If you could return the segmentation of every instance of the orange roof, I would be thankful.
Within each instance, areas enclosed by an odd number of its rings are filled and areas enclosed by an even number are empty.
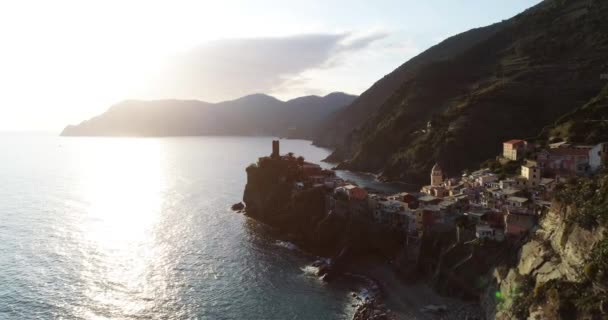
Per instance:
[[[517,139],[514,139],[507,141],[502,144],[509,144],[514,145],[512,144],[517,144],[525,142],[524,140]]]

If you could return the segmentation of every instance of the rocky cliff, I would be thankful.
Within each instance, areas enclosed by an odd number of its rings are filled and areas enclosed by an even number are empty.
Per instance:
[[[608,319],[608,174],[604,173],[593,177],[577,178],[557,186],[551,208],[544,210],[535,229],[524,239],[496,242],[475,240],[474,229],[470,223],[459,224],[458,232],[452,228],[436,228],[425,231],[418,261],[418,271],[428,279],[435,289],[444,294],[464,298],[479,299],[487,319]]]
[[[511,267],[502,265],[493,269],[489,286],[481,300],[488,319],[602,319],[608,317],[607,309],[601,310],[607,301],[605,279],[589,279],[585,271],[591,260],[591,252],[605,241],[605,227],[599,227],[589,230],[569,221],[569,217],[578,214],[571,206],[556,205],[546,213],[531,240],[524,244],[520,251],[515,265]]]
[[[336,200],[335,204],[330,210],[329,203],[329,196],[326,190],[322,187],[297,190],[293,187],[298,175],[290,168],[277,164],[266,164],[260,163],[247,168],[247,184],[245,188],[243,199],[246,205],[246,214],[251,217],[273,227],[289,240],[295,242],[310,252],[321,256],[332,257],[342,256],[344,261],[370,255],[382,256],[388,259],[397,256],[402,248],[399,236],[378,227],[371,223],[366,203],[350,203],[346,201]]]

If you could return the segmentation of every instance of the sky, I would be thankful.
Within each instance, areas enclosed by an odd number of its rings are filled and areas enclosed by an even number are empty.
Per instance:
[[[195,99],[212,102],[234,99],[248,94],[265,93],[284,100],[305,95],[323,95],[336,91],[360,94],[381,78],[411,58],[448,37],[470,29],[507,19],[540,2],[536,0],[433,0],[420,1],[400,0],[226,0],[218,1],[196,0],[139,1],[135,0],[38,0],[2,1],[0,8],[0,131],[38,131],[59,132],[68,124],[75,124],[101,113],[113,104],[126,99]]]

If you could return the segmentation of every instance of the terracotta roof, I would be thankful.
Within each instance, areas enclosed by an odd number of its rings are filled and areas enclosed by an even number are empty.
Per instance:
[[[505,142],[503,143],[505,144],[514,144],[526,142],[523,140],[517,139],[513,139]]]

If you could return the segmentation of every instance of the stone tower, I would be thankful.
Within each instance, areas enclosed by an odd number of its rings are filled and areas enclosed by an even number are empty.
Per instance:
[[[275,159],[278,159],[280,156],[280,147],[279,140],[273,140],[272,143],[272,152],[271,157]]]
[[[443,182],[443,173],[441,168],[437,162],[432,168],[431,173],[431,186],[440,186]]]

